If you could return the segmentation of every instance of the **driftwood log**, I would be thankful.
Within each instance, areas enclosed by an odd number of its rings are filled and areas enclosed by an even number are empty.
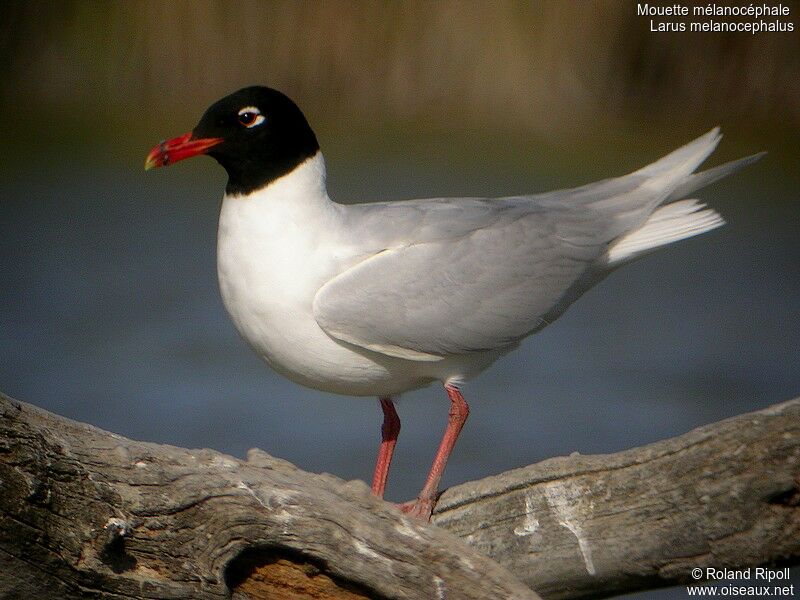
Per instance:
[[[691,581],[693,567],[740,568],[763,565],[791,565],[800,563],[800,399],[703,427],[676,438],[611,455],[563,457],[449,489],[442,496],[431,526],[412,522],[389,505],[371,497],[365,484],[305,472],[255,449],[243,461],[211,450],[192,450],[135,441],[60,417],[0,395],[0,598],[251,599],[265,598],[364,599],[538,598],[534,590],[546,598],[597,597]]]

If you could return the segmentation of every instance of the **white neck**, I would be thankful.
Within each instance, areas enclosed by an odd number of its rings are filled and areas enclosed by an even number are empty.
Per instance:
[[[333,203],[328,197],[325,182],[325,163],[321,151],[288,173],[265,186],[248,194],[234,195],[225,195],[221,208],[219,226],[219,245],[243,252],[252,252],[248,259],[262,261],[279,251],[281,247],[291,248],[293,242],[313,243],[314,238],[319,240],[337,235],[344,206]]]
[[[289,173],[271,182],[265,186],[248,194],[239,194],[225,195],[224,200],[231,202],[262,202],[267,201],[272,205],[271,209],[280,209],[282,205],[292,205],[296,208],[306,207],[310,208],[309,204],[329,203],[326,187],[326,171],[325,160],[320,150],[315,155],[302,163]]]

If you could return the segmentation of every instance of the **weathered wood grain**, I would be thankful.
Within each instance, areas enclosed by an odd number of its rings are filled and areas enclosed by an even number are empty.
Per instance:
[[[0,598],[250,598],[448,598],[536,598],[530,587],[548,598],[599,597],[687,581],[694,565],[739,568],[764,564],[798,564],[800,552],[800,399],[714,424],[673,439],[611,455],[562,457],[446,490],[433,517],[436,527],[413,523],[390,506],[371,497],[365,484],[305,472],[255,449],[244,462],[211,450],[192,450],[139,442],[62,418],[0,395]]]
[[[681,583],[698,583],[690,577],[692,567],[741,568],[760,565],[800,563],[800,398],[696,429],[682,436],[611,455],[561,457],[447,490],[441,498],[432,522],[463,539],[510,570],[547,599],[598,597]]]
[[[313,580],[331,593],[306,598],[463,599],[515,598],[534,599],[538,597],[503,568],[439,528],[410,521],[391,506],[373,498],[363,482],[345,482],[328,475],[313,475],[259,451],[250,451],[247,462],[210,450],[193,450],[133,441],[0,396],[0,598],[69,600],[74,598],[227,599],[234,587],[238,597],[258,597],[253,590],[271,584],[262,597],[277,598],[280,586],[294,599],[317,593]],[[293,576],[275,584],[275,570],[286,567]]]

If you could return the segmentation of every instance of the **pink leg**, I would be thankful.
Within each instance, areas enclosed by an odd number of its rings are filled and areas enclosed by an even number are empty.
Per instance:
[[[396,412],[391,397],[380,397],[379,400],[384,416],[383,424],[381,429],[382,435],[382,440],[375,468],[372,485],[372,493],[379,498],[383,498],[389,469],[400,428],[400,420]]]
[[[416,500],[399,506],[402,511],[425,521],[429,521],[433,509],[438,499],[438,487],[450,454],[463,427],[469,414],[469,407],[458,388],[446,383],[445,388],[451,403],[447,426],[425,484]]]

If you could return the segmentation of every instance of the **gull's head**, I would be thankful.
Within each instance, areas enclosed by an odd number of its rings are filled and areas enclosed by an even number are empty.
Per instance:
[[[318,152],[319,148],[316,138],[304,115],[294,102],[282,93],[268,87],[254,86],[239,90],[211,105],[191,132],[162,142],[153,148],[146,158],[145,169],[167,166],[184,159],[203,154],[213,157],[226,169],[229,179],[226,192],[230,194],[245,194],[262,187],[288,173]]]

